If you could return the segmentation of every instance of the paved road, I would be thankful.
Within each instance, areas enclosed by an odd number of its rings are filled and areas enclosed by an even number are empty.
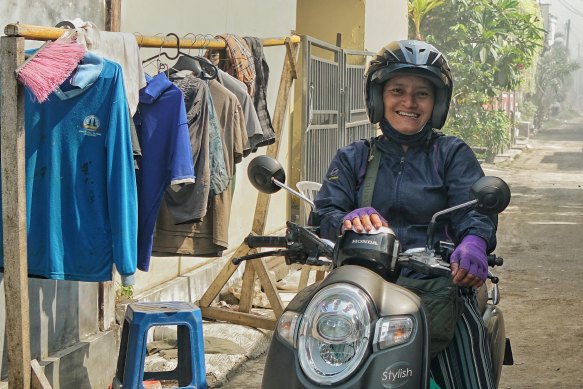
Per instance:
[[[498,272],[501,278],[502,300],[501,305],[506,317],[507,335],[511,338],[516,365],[504,367],[500,387],[509,389],[566,388],[582,388],[583,338],[583,305],[580,300],[583,293],[583,265],[582,261],[583,244],[583,119],[544,131],[531,140],[531,149],[523,153],[515,160],[490,170],[487,174],[499,173],[510,184],[513,194],[510,206],[500,217],[498,253],[506,258],[506,263]]]
[[[506,319],[507,335],[511,338],[516,365],[504,367],[500,387],[506,389],[583,388],[583,305],[581,301],[583,294],[583,184],[583,119],[575,123],[566,123],[555,129],[544,130],[529,140],[530,149],[526,149],[514,160],[494,165],[483,165],[487,175],[499,175],[508,182],[512,191],[511,205],[500,217],[497,254],[505,258],[505,265],[495,271],[501,278],[502,307]],[[223,388],[259,388],[266,355],[245,364]]]

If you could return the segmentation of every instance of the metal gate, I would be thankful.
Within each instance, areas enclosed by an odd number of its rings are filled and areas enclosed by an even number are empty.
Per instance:
[[[307,36],[302,36],[303,85],[302,96],[302,131],[301,180],[315,181],[321,183],[329,164],[337,149],[359,139],[374,136],[375,130],[367,117],[363,97],[364,75],[366,58],[374,54],[370,52],[343,49]]]

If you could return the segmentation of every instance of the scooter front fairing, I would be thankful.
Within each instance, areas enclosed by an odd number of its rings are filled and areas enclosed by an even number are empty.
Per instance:
[[[349,265],[332,270],[325,280],[304,289],[291,301],[279,321],[268,353],[262,385],[263,389],[282,388],[427,388],[429,379],[428,338],[427,324],[418,296],[399,286],[388,282],[374,272],[362,267]]]

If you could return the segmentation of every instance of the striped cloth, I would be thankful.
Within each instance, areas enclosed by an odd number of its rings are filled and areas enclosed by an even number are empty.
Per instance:
[[[474,292],[464,288],[465,307],[462,317],[458,322],[456,326],[454,338],[451,344],[431,361],[431,376],[442,389],[493,389],[497,386],[494,381],[490,347],[487,331],[477,305],[476,297]]]

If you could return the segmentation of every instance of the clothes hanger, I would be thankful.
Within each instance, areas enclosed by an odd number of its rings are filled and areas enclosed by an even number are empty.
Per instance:
[[[178,44],[178,55],[177,53],[178,60],[172,67],[175,71],[188,70],[193,72],[198,77],[205,80],[215,79],[218,75],[218,68],[211,63],[206,61],[206,58],[198,56],[193,56],[181,50],[179,38],[177,36]]]
[[[200,77],[203,73],[203,71],[198,60],[195,59],[189,54],[192,47],[187,50],[189,50],[187,55],[181,55],[179,57],[177,62],[172,66],[171,70],[179,71],[184,70],[192,71],[195,76]],[[193,46],[197,39],[197,36],[192,33],[189,33],[183,37],[183,39],[189,36],[189,35],[193,35]],[[180,52],[180,54],[185,54],[181,52]],[[180,51],[180,45],[179,48]]]
[[[147,59],[142,61],[143,65],[144,64],[158,58],[158,59],[162,56],[166,57],[168,59],[173,60],[179,57],[180,53],[180,47],[179,49],[180,42],[179,38],[176,34],[172,33],[168,33],[164,38],[164,39],[160,47],[160,51],[158,54]],[[177,54],[174,56],[169,56],[167,52],[161,50],[165,42],[167,36],[168,38],[169,36],[173,36],[176,38],[177,42]]]

